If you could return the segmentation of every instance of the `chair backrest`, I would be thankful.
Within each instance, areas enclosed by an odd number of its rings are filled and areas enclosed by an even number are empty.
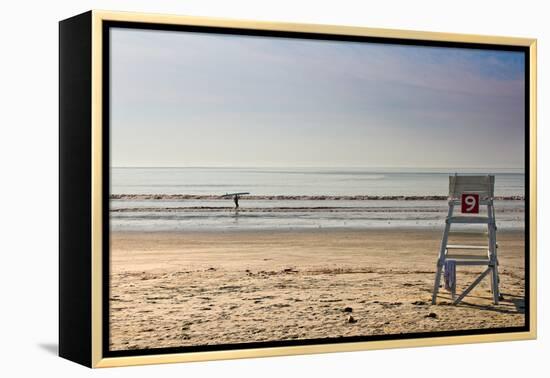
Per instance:
[[[468,176],[462,175],[449,176],[449,197],[453,199],[460,199],[463,193],[478,193],[481,199],[492,199],[494,196],[494,187],[495,179],[494,175],[472,175]]]

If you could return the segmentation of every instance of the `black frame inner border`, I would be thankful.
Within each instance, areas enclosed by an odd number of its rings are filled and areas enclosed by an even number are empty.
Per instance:
[[[339,35],[319,33],[279,31],[206,26],[170,25],[154,23],[118,21],[102,21],[102,44],[102,104],[103,108],[102,121],[103,128],[102,145],[103,156],[102,171],[102,224],[103,232],[102,249],[103,253],[102,270],[102,337],[102,357],[118,357],[183,353],[292,346],[333,344],[387,340],[418,339],[439,337],[526,332],[530,330],[530,231],[530,60],[529,47],[492,44],[436,41],[397,38]],[[109,214],[110,180],[110,28],[170,31],[249,36],[354,42],[436,47],[523,52],[525,65],[525,168],[525,230],[525,263],[525,325],[520,327],[511,327],[448,331],[379,335],[313,339],[276,341],[160,348],[113,351],[109,349],[109,333],[110,253],[110,219]]]

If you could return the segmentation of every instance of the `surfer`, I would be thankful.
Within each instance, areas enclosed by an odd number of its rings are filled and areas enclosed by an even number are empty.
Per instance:
[[[220,197],[228,199],[232,197],[235,205],[235,209],[238,210],[239,208],[239,198],[241,197],[239,196],[251,194],[248,192],[238,192],[234,193],[226,193]]]

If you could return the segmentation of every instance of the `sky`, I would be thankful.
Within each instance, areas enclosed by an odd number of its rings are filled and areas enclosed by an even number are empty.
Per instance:
[[[111,32],[111,114],[111,166],[116,167],[184,167],[188,166],[267,167],[379,167],[520,168],[524,166],[524,54],[517,52],[279,38],[113,28]]]

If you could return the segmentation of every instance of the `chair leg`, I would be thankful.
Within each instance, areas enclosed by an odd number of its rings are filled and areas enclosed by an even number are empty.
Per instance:
[[[493,303],[498,306],[499,300],[500,294],[499,287],[498,266],[497,249],[496,232],[497,230],[495,220],[494,211],[494,207],[492,201],[488,206],[488,210],[490,222],[488,228],[489,234],[490,256],[492,262],[491,267],[491,289],[493,296]]]
[[[491,279],[493,290],[493,303],[496,305],[500,304],[499,303],[499,295],[500,297],[499,288],[499,284],[498,279],[499,281],[498,274],[498,268],[496,262],[495,263],[492,268],[492,281]]]
[[[495,290],[495,282],[491,276],[490,282],[491,280],[491,294],[493,294],[493,298],[494,298]]]
[[[450,225],[449,221],[452,216],[454,209],[454,204],[451,202],[449,202],[449,207],[444,231],[441,243],[437,264],[436,274],[434,282],[434,287],[432,299],[432,304],[435,305],[436,303],[442,272],[443,267],[447,250],[447,246],[448,238],[450,230]]]
[[[434,282],[434,287],[432,299],[432,305],[435,305],[438,293],[442,271],[442,269],[443,265],[438,262],[437,267],[436,274]]]

